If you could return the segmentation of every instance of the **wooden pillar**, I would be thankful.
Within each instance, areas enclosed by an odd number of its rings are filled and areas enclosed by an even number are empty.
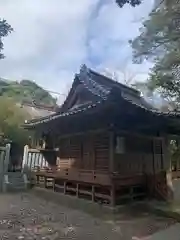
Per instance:
[[[79,197],[79,183],[77,183],[76,186],[76,197]]]
[[[95,141],[96,135],[94,135],[91,137],[91,141],[92,153],[92,157],[91,155],[92,159],[92,169],[95,170],[96,170],[96,154],[95,145]]]
[[[53,190],[55,193],[55,178],[53,178],[53,184],[52,182],[53,186]]]
[[[111,175],[113,173],[115,169],[114,160],[114,132],[112,131],[110,131],[109,136],[109,171]],[[113,207],[115,206],[115,185],[112,180],[112,183],[110,191],[111,196],[111,200],[110,204],[112,208]]]
[[[47,178],[48,177],[44,176],[44,187],[47,188]]]
[[[155,177],[156,173],[156,155],[155,146],[156,142],[154,141],[156,141],[153,137],[152,142],[153,159],[151,172]]]
[[[180,170],[180,162],[179,157],[176,163],[177,169],[178,170]],[[178,149],[180,146],[180,138],[178,136],[177,140],[176,138],[177,144]],[[172,170],[172,165],[171,168]]]
[[[169,171],[167,172],[171,172],[171,164],[170,149],[170,141],[167,136],[164,136],[162,147],[163,158],[163,162],[164,170]]]
[[[83,139],[81,139],[80,142],[80,169],[84,168],[83,167]],[[83,136],[84,138],[84,135]]]
[[[39,175],[36,175],[36,183],[38,186],[40,182],[40,178]]]
[[[115,186],[116,185],[112,184],[111,188],[110,192],[111,190],[111,202],[110,203],[111,207],[114,207],[116,203],[115,198],[116,198],[115,191]]]
[[[109,134],[109,171],[110,173],[114,172],[115,168],[114,170],[114,133],[112,130]]]
[[[64,194],[66,194],[66,179],[64,182]]]
[[[163,156],[164,156],[163,160],[164,162],[164,166],[166,174],[166,181],[168,194],[167,198],[169,198],[166,200],[170,201],[173,200],[173,187],[172,176],[171,165],[170,148],[170,141],[167,136],[164,136],[164,150],[163,148],[164,153]]]
[[[95,187],[96,186],[92,185],[92,200],[94,203],[95,199]]]
[[[28,152],[28,166],[31,170],[32,166],[32,162],[33,154],[32,152]]]
[[[156,139],[154,138],[152,138],[152,167],[151,165],[149,170],[148,168],[149,187],[148,185],[149,196],[151,197],[155,194],[156,174],[156,158],[155,145],[156,141],[155,143]]]

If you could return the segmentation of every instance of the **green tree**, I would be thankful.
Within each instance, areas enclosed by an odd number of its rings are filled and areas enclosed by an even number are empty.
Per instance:
[[[162,96],[170,102],[178,103],[176,104],[179,105],[180,101],[180,72],[179,63],[177,63],[177,60],[180,55],[179,52],[172,52],[164,55],[162,59],[158,60],[155,65],[151,72],[148,83],[148,87],[150,84],[152,87],[152,91],[156,89],[160,92]]]
[[[52,97],[50,93],[49,92],[45,90],[34,82],[29,80],[23,80],[19,82],[15,81],[8,81],[8,82],[4,80],[4,81],[0,79],[0,96],[3,96],[11,98],[15,101],[17,102],[21,102],[25,100],[30,101],[35,101],[37,104],[54,105],[56,104],[56,99]]]
[[[142,0],[116,0],[116,4],[117,3],[119,7],[123,7],[125,4],[129,4],[133,7],[137,6],[137,5],[141,4]]]
[[[12,27],[8,24],[6,20],[2,19],[0,19],[0,59],[4,58],[4,55],[2,53],[3,48],[4,44],[3,46],[3,40],[2,42],[3,37],[5,37],[10,33],[13,31]]]
[[[152,92],[155,88],[167,99],[179,103],[180,101],[180,67],[180,44],[179,40],[180,36],[180,2],[173,0],[171,1],[165,2],[161,8],[154,12],[154,11],[150,14],[148,19],[143,23],[143,26],[140,30],[140,35],[132,41],[130,41],[133,51],[133,60],[137,63],[141,63],[145,60],[153,60],[155,63],[155,65],[151,72],[147,85],[148,87],[150,86]]]
[[[13,102],[13,100],[4,97],[0,97],[0,133],[4,135],[4,137],[9,139],[13,141],[22,146],[27,142],[28,133],[24,130],[21,126],[24,122],[27,117],[28,119],[27,113],[26,113]]]
[[[130,41],[133,51],[134,61],[142,62],[145,59],[150,59],[156,60],[163,57],[165,53],[170,52],[175,49],[179,49],[179,41],[178,41],[180,34],[179,30],[180,24],[180,19],[179,15],[180,11],[180,3],[176,3],[169,5],[165,5],[161,8],[156,11],[152,11],[147,20],[143,23],[143,27],[140,28],[140,35],[132,41]],[[172,0],[171,4],[172,3],[176,0]]]

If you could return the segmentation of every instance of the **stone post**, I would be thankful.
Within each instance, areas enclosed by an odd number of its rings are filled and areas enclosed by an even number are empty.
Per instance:
[[[9,144],[6,144],[5,150],[4,163],[4,174],[8,172],[9,165],[10,159],[10,152],[11,144],[7,143]]]
[[[4,162],[5,152],[3,151],[1,151],[0,156],[0,192],[4,191],[3,190],[3,186],[4,176]]]

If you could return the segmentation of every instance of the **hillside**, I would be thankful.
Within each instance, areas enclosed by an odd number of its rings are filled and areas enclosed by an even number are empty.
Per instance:
[[[30,101],[34,100],[37,104],[53,105],[56,103],[56,99],[51,96],[48,92],[34,82],[29,80],[23,80],[19,82],[15,81],[9,81],[2,79],[0,79],[0,96],[8,97],[11,98],[17,102],[21,102],[25,100],[26,101]]]

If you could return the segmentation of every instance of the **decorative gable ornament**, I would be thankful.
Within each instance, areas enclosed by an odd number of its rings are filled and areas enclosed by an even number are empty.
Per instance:
[[[81,77],[85,79],[87,77],[88,73],[88,69],[86,65],[84,64],[83,64],[80,69],[80,75],[79,73],[80,77]]]
[[[95,95],[100,97],[105,100],[106,100],[109,93],[110,93],[110,89],[107,89],[103,86],[99,84],[92,78],[90,70],[89,70],[85,64],[81,66],[79,77],[81,82],[83,82],[87,89],[93,93]]]

